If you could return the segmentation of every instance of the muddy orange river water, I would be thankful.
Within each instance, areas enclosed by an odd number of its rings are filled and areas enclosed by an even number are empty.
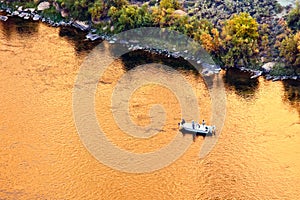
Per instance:
[[[123,172],[102,164],[86,149],[77,132],[72,109],[72,93],[77,74],[84,59],[95,45],[85,41],[70,30],[49,27],[40,23],[26,22],[16,19],[10,19],[5,22],[0,22],[0,177],[0,199],[300,199],[300,87],[298,82],[273,82],[262,79],[249,81],[247,75],[235,71],[221,72],[220,76],[224,82],[226,93],[226,117],[222,132],[215,148],[203,159],[199,159],[199,150],[205,139],[199,136],[181,157],[171,164],[159,170],[137,174]],[[164,107],[166,114],[166,121],[162,131],[148,139],[135,138],[122,132],[112,117],[110,100],[114,87],[122,75],[126,73],[125,61],[119,58],[107,69],[99,82],[96,94],[95,109],[98,120],[108,139],[124,150],[139,153],[151,152],[161,148],[168,144],[177,133],[177,124],[180,119],[180,107],[176,98],[167,88],[156,85],[147,85],[140,88],[133,93],[130,100],[129,111],[132,119],[136,124],[144,126],[150,122],[149,109],[153,104],[159,104]],[[191,85],[197,97],[202,117],[209,120],[211,111],[210,97],[202,77],[189,70],[177,69]]]

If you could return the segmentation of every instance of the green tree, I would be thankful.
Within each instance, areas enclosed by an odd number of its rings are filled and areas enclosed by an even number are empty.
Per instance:
[[[92,19],[98,20],[103,16],[105,16],[105,6],[103,1],[101,0],[96,0],[92,6],[90,6],[88,10],[91,15]]]
[[[183,21],[186,19],[180,19],[180,17],[173,14],[175,10],[180,8],[181,7],[178,1],[179,0],[161,0],[159,6],[157,7],[153,7],[151,10],[152,15],[153,17],[154,25],[156,25],[162,27],[170,27],[172,24],[177,23],[183,23],[179,21]],[[176,27],[173,27],[173,29],[176,29]]]
[[[175,9],[175,10],[180,8],[181,7],[179,2],[177,1],[179,0],[161,0],[160,3],[160,8],[168,9],[172,8],[170,9]]]
[[[288,15],[287,19],[287,23],[290,28],[294,30],[300,30],[300,4],[298,0],[296,2],[296,7],[290,11],[290,13]]]
[[[71,17],[76,19],[83,20],[88,20],[90,17],[90,15],[88,11],[88,7],[91,2],[87,0],[62,0],[62,1],[61,5],[65,8],[69,10],[70,14]]]
[[[162,27],[168,27],[172,24],[173,20],[173,18],[172,14],[174,11],[174,9],[172,8],[165,9],[165,8],[158,7],[154,7],[153,9],[152,7],[152,13],[154,24],[154,25]]]
[[[70,14],[71,17],[76,19],[83,20],[89,20],[90,18],[97,19],[107,17],[108,10],[112,7],[118,8],[119,9],[123,6],[128,5],[128,1],[126,0],[60,0],[57,2],[61,1],[61,6],[66,9],[69,10]]]
[[[147,5],[143,5],[142,7],[138,7],[134,5],[127,5],[118,10],[116,7],[111,7],[108,14],[110,16],[115,29],[115,32],[121,32],[121,31],[139,27],[151,26],[153,24],[153,20],[151,15],[148,10]]]
[[[128,5],[128,1],[126,0],[103,0],[105,5],[106,5],[106,9],[108,10],[112,7],[115,7],[119,9],[126,5]]]

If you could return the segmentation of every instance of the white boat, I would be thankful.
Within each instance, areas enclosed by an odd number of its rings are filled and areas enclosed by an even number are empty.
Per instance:
[[[183,132],[187,132],[195,134],[210,135],[215,134],[216,127],[214,126],[209,126],[204,123],[198,124],[200,123],[191,122],[193,123],[187,123],[183,120],[178,124],[181,131]]]

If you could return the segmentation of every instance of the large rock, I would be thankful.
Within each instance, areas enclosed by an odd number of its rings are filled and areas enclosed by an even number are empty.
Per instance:
[[[36,13],[33,17],[34,22],[35,21],[38,21],[40,18],[41,17],[37,14]]]
[[[15,11],[11,14],[14,16],[16,16],[20,14],[19,11]]]
[[[111,32],[115,31],[114,30],[114,26],[111,26],[110,29]]]
[[[72,25],[73,26],[82,30],[83,31],[89,30],[90,26],[89,26],[88,22],[84,21],[79,21],[77,20],[73,22]]]
[[[61,12],[61,16],[65,18],[68,17],[69,13],[66,9],[62,9]]]
[[[8,17],[6,16],[4,16],[0,15],[0,21],[7,21]]]
[[[42,11],[50,8],[50,3],[45,1],[46,2],[41,2],[37,7],[37,9],[38,11]]]
[[[267,72],[271,72],[269,71],[274,67],[276,63],[274,62],[269,62],[265,64],[261,67]]]
[[[32,14],[35,10],[35,8],[28,8],[28,12],[29,10]]]
[[[61,11],[60,5],[55,1],[54,1],[52,5],[54,6],[57,11]]]
[[[174,15],[185,16],[188,14],[182,10],[175,10],[173,13]]]
[[[98,34],[87,33],[89,34],[85,36],[87,37],[86,38],[92,41],[94,41],[101,38]]]

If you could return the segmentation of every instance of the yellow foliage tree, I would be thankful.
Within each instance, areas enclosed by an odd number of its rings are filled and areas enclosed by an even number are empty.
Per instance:
[[[222,55],[222,59],[226,66],[230,67],[237,66],[248,66],[253,65],[253,62],[255,62],[255,54],[259,53],[257,42],[259,36],[258,29],[258,22],[247,13],[241,13],[234,16],[230,19],[225,22],[225,25],[222,30],[223,45],[225,49],[224,57]]]
[[[300,67],[300,31],[298,31],[294,36],[293,34],[287,37],[281,42],[280,51],[280,56],[283,56],[287,62],[294,66],[299,67]]]
[[[200,38],[202,45],[203,48],[210,53],[217,53],[219,50],[221,46],[221,41],[218,30],[214,28],[211,31],[212,35],[209,35],[211,34],[205,32],[201,34]]]

